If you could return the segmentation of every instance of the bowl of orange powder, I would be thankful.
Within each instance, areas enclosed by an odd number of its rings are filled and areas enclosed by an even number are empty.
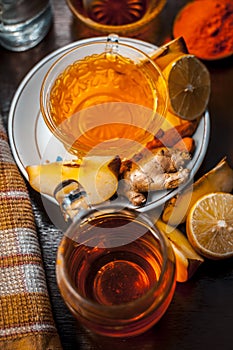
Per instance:
[[[214,60],[224,58],[233,55],[233,0],[196,0],[191,2],[190,2],[183,7],[176,17],[173,26],[173,36],[176,38],[180,36],[184,37],[188,50],[192,54],[201,59],[208,60]]]

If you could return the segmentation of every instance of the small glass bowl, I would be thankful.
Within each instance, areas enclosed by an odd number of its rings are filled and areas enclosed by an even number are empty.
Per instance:
[[[132,35],[140,32],[143,28],[154,20],[162,10],[165,5],[166,0],[149,0],[151,1],[146,0],[144,1],[147,7],[145,12],[143,16],[139,19],[134,22],[128,24],[116,25],[111,25],[100,23],[96,21],[88,15],[88,10],[87,12],[83,4],[84,2],[88,3],[91,1],[85,0],[86,1],[78,0],[66,0],[67,4],[74,15],[77,18],[87,26],[93,30],[107,34],[108,33],[115,33],[119,35],[126,35],[124,36]]]

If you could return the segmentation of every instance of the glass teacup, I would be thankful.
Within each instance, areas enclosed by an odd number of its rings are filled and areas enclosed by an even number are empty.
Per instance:
[[[62,297],[71,311],[81,324],[95,333],[113,337],[126,337],[133,336],[143,333],[159,321],[169,306],[173,296],[176,284],[175,256],[168,240],[155,226],[147,215],[118,205],[101,205],[96,208],[89,208],[81,189],[75,190],[76,184],[71,181],[65,188],[63,197],[59,188],[57,198],[62,198],[61,203],[63,211],[74,220],[63,237],[58,248],[56,268],[57,280]],[[72,187],[73,191],[65,192]]]
[[[55,62],[46,75],[41,88],[41,110],[45,121],[51,132],[65,145],[66,149],[80,157],[88,155],[117,155],[127,157],[131,156],[149,141],[159,129],[167,110],[167,86],[160,70],[152,60],[143,52],[127,44],[120,43],[117,35],[112,35],[101,41],[94,39],[87,43],[70,50]]]

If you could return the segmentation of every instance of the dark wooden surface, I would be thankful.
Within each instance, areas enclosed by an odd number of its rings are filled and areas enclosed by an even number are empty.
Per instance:
[[[54,268],[55,264],[56,249],[61,237],[61,232],[53,226],[45,212],[39,196],[29,188],[45,265],[47,280],[56,323],[60,335],[64,350],[73,349],[133,349],[137,350],[164,349],[218,349],[227,350],[233,349],[233,258],[222,262],[206,261],[191,280],[182,284],[178,284],[173,300],[167,312],[158,324],[148,332],[136,338],[112,340],[92,335],[79,326],[66,308],[59,294],[56,284]],[[13,53],[0,47],[0,107],[7,128],[7,117],[13,96],[20,82],[30,69],[45,56],[56,49],[81,38],[97,35],[96,33],[91,32],[74,20],[64,0],[56,0],[52,1],[54,16],[53,25],[47,37],[36,47],[28,51],[20,53]],[[233,164],[233,57],[216,62],[205,62],[211,74],[212,90],[209,108],[211,119],[211,132],[210,141],[206,156],[196,176],[200,176],[213,167],[225,155],[232,167]],[[159,45],[167,38],[171,36],[172,21],[177,12],[187,1],[183,0],[168,0],[165,8],[154,24],[154,29],[139,37]]]

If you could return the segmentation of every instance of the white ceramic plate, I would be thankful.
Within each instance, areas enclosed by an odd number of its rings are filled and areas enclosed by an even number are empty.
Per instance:
[[[87,43],[93,39],[84,39],[70,44],[57,50],[46,57],[35,66],[26,76],[21,83],[16,92],[11,105],[9,116],[9,123],[8,127],[9,133],[9,139],[14,158],[23,175],[28,181],[28,176],[25,168],[28,165],[38,164],[45,161],[53,162],[59,159],[59,156],[65,153],[63,145],[57,140],[53,141],[53,147],[47,147],[48,142],[50,142],[52,135],[46,126],[40,112],[39,99],[41,83],[46,73],[55,60],[56,60],[68,50],[74,47]],[[196,147],[195,153],[193,158],[189,165],[190,169],[190,179],[192,179],[200,166],[206,153],[209,139],[210,126],[209,113],[206,112],[199,124],[194,136]],[[159,206],[176,194],[180,188],[174,190],[154,192],[150,197],[146,205],[139,210],[143,211],[148,210]],[[120,41],[136,47],[148,54],[157,48],[151,44],[134,39],[126,38],[120,38]],[[103,41],[103,37],[100,37],[95,40]],[[50,201],[55,201],[51,197]]]

